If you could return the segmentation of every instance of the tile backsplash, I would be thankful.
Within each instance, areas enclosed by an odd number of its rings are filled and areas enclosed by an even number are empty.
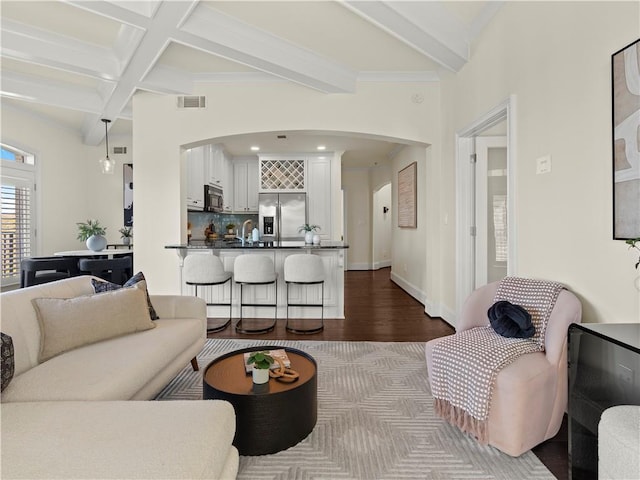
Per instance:
[[[188,220],[191,224],[191,232],[193,240],[201,240],[205,238],[205,230],[211,222],[214,224],[216,234],[222,235],[226,233],[226,225],[232,223],[236,225],[235,230],[241,229],[243,222],[248,219],[252,221],[254,227],[258,225],[258,214],[225,214],[206,212],[188,212]]]

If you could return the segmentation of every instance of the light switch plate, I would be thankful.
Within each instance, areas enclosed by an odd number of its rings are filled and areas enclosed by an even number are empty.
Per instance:
[[[551,171],[551,157],[550,155],[546,155],[536,159],[536,174],[541,174],[550,173]]]

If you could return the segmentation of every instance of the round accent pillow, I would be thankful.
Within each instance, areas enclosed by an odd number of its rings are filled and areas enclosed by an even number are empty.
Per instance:
[[[533,336],[535,332],[535,328],[532,322],[530,313],[519,305],[513,304],[508,301],[497,301],[488,309],[488,315],[492,328],[499,334],[504,337],[513,338],[529,338]]]

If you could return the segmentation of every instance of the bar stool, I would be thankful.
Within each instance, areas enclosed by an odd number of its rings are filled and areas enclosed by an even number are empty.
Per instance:
[[[210,333],[222,331],[231,323],[232,313],[232,273],[225,271],[222,261],[218,256],[210,254],[192,254],[185,257],[183,265],[183,279],[187,285],[191,285],[195,287],[195,296],[198,296],[198,286],[212,286],[223,285],[229,281],[230,293],[229,303],[211,303],[207,302],[207,306],[229,306],[229,319],[221,325],[209,327],[209,319],[207,319],[207,332]]]
[[[116,284],[123,285],[132,275],[132,257],[121,257],[123,258],[101,259],[91,259],[81,258],[78,263],[80,271],[85,272]]]
[[[286,330],[291,333],[308,334],[321,332],[324,328],[323,319],[324,310],[323,306],[324,296],[324,267],[322,259],[318,255],[308,254],[293,254],[286,257],[284,263],[284,279],[286,283],[287,289],[286,295],[287,299],[287,315]],[[294,328],[289,325],[289,306],[304,307],[321,307],[321,313],[320,326],[312,328]],[[321,285],[321,303],[290,303],[289,294],[289,287],[291,284],[304,285]]]
[[[234,264],[234,280],[236,284],[240,285],[240,317],[235,326],[236,331],[240,333],[251,334],[267,333],[274,330],[277,320],[277,272],[276,274],[273,260],[269,257],[264,255],[244,254],[236,258]],[[274,307],[275,315],[273,323],[264,328],[244,328],[243,323],[242,310],[243,306],[259,306]],[[244,303],[243,298],[243,287],[246,285],[268,285],[270,284],[275,285],[275,303],[271,304],[253,303]]]

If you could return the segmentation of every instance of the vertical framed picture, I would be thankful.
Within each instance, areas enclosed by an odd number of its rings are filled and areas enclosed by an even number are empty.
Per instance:
[[[417,210],[416,206],[417,198],[417,163],[414,162],[409,165],[398,172],[398,226],[402,228],[417,228]]]
[[[640,237],[640,72],[640,39],[613,53],[611,62],[612,80],[613,188],[613,238],[623,240]]]
[[[129,163],[127,164],[123,164],[123,195],[124,217],[124,226],[133,226],[133,164]]]

